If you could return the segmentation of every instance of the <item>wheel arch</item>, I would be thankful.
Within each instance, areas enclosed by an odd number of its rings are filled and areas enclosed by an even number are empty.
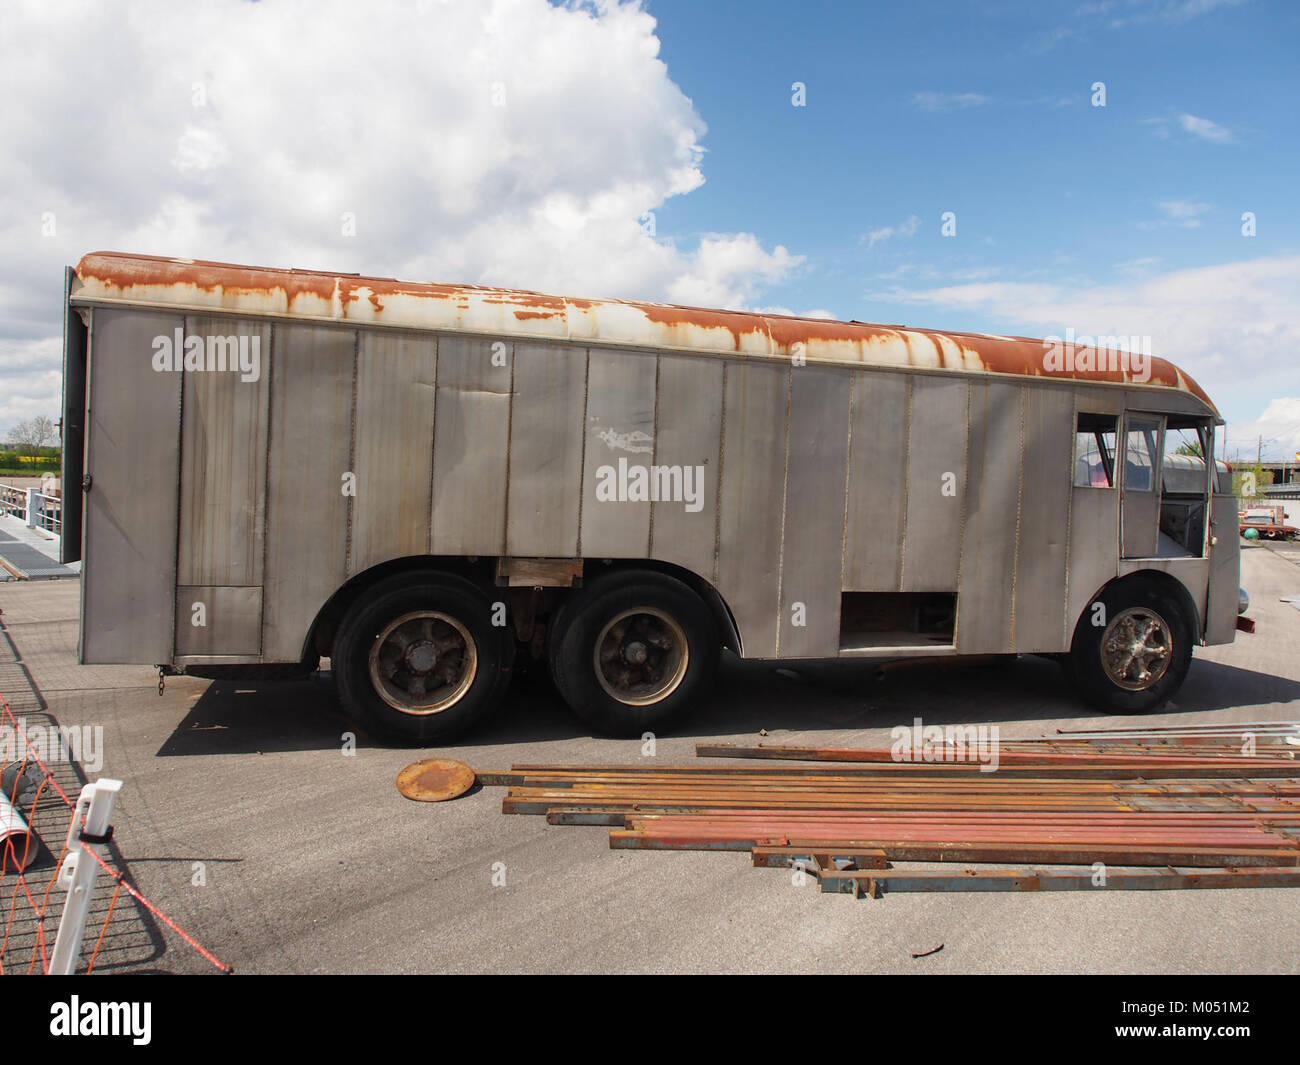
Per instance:
[[[1192,595],[1184,583],[1166,571],[1153,569],[1141,569],[1108,580],[1095,590],[1076,619],[1071,631],[1072,637],[1098,598],[1107,592],[1119,587],[1140,583],[1147,583],[1157,585],[1170,594],[1179,602],[1193,631],[1195,643],[1201,643],[1204,631],[1204,621]]]
[[[584,581],[623,571],[649,571],[676,578],[697,594],[709,609],[717,625],[723,646],[737,654],[742,655],[742,641],[733,613],[722,595],[714,585],[693,571],[674,564],[652,559],[622,559],[596,562],[588,559],[584,568]]]
[[[335,634],[346,612],[364,593],[384,580],[399,574],[429,571],[459,576],[485,588],[492,587],[492,559],[472,560],[466,557],[420,555],[391,559],[356,574],[339,587],[321,607],[308,630],[304,641],[303,658],[307,661],[312,655],[327,656],[331,653]]]
[[[494,589],[496,557],[481,557],[417,555],[387,560],[351,577],[330,596],[317,613],[304,639],[303,660],[330,654],[335,633],[348,609],[365,592],[382,581],[397,574],[427,570],[461,576],[486,589]],[[676,578],[693,590],[709,609],[718,627],[723,645],[738,655],[742,654],[742,641],[733,613],[723,597],[713,584],[689,569],[659,560],[637,559],[593,560],[587,558],[584,563],[584,581],[621,571],[648,570]]]

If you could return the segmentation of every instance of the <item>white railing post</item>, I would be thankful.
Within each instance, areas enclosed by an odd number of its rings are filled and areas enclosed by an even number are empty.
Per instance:
[[[49,969],[50,975],[70,975],[74,973],[81,954],[81,948],[99,864],[82,850],[81,816],[85,807],[85,836],[97,841],[107,838],[113,805],[123,782],[112,779],[101,779],[82,788],[69,829],[66,845],[66,855],[57,875],[58,881],[67,891]]]
[[[38,488],[29,487],[25,490],[26,494],[26,523],[29,528],[36,528],[38,523],[37,517],[40,505],[38,500],[39,492]]]

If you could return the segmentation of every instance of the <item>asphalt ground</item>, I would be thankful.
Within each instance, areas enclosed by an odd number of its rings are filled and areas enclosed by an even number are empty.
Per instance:
[[[389,747],[358,732],[354,754],[344,753],[353,726],[339,712],[328,673],[296,684],[244,685],[171,677],[161,698],[152,668],[76,665],[78,581],[12,582],[0,587],[0,689],[27,722],[102,727],[102,774],[125,781],[114,819],[113,858],[148,897],[217,956],[243,973],[396,972],[1232,973],[1300,971],[1300,894],[1286,890],[888,895],[879,901],[821,894],[813,880],[797,887],[787,871],[752,869],[745,853],[611,851],[605,829],[548,826],[541,817],[502,815],[503,788],[486,788],[442,805],[408,802],[394,788],[397,771],[415,759],[439,753],[490,770],[520,762],[642,762],[641,743],[591,738],[539,676],[518,677],[499,718],[462,744],[436,751]],[[1243,575],[1259,630],[1227,646],[1197,649],[1188,682],[1164,712],[1138,719],[1098,716],[1066,683],[1054,663],[1032,657],[990,667],[904,670],[879,678],[870,662],[789,669],[728,658],[712,701],[675,736],[659,738],[655,757],[662,763],[693,763],[695,742],[756,742],[828,745],[887,745],[897,724],[997,723],[1003,738],[1050,734],[1054,729],[1300,719],[1300,611],[1279,598],[1300,592],[1300,544],[1244,548]],[[143,908],[122,896],[96,961],[96,972],[206,972],[212,967]],[[57,852],[67,817],[50,807],[36,827]],[[71,795],[88,774],[64,762],[55,771]],[[101,880],[90,928],[103,926],[110,884]],[[48,853],[30,873],[37,885],[54,867]]]

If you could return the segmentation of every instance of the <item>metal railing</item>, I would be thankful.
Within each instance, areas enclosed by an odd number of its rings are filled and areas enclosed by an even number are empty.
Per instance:
[[[62,530],[62,496],[44,493],[34,488],[20,488],[0,483],[0,513],[23,520],[30,528],[40,528],[60,537]]]
[[[26,520],[27,496],[27,490],[0,483],[0,513]]]

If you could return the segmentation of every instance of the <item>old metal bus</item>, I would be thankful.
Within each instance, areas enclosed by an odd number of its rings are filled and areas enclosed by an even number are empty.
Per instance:
[[[408,741],[441,741],[480,721],[502,700],[517,654],[545,659],[562,697],[593,728],[621,735],[666,728],[703,694],[725,646],[742,657],[779,660],[1033,653],[1060,657],[1090,700],[1111,711],[1158,707],[1183,681],[1194,645],[1231,642],[1239,610],[1236,502],[1216,462],[1164,460],[1178,437],[1212,457],[1218,413],[1201,388],[1170,363],[1084,350],[1050,358],[1043,341],[308,272],[96,252],[68,271],[65,355],[65,470],[68,492],[64,560],[84,560],[80,661],[147,664],[209,676],[307,671],[329,656],[345,708],[377,730]]]

